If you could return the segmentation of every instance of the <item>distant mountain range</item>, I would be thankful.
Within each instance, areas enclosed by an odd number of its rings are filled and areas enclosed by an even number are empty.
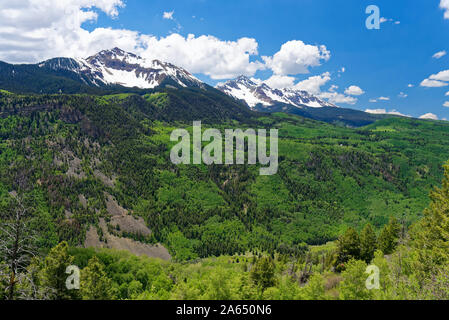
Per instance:
[[[376,115],[353,109],[341,108],[335,105],[317,97],[305,91],[286,88],[280,89],[274,89],[262,82],[257,82],[244,76],[241,76],[236,79],[225,82],[216,86],[217,89],[238,100],[244,102],[251,110],[262,112],[281,112],[298,115],[316,120],[337,124],[357,127],[370,124],[379,119],[387,116],[383,115]]]
[[[238,78],[219,85],[214,88],[199,80],[186,70],[166,62],[145,59],[117,48],[105,50],[85,59],[75,58],[55,58],[36,64],[26,64],[16,65],[0,62],[0,89],[21,93],[53,94],[57,93],[72,94],[80,93],[101,95],[113,93],[145,93],[170,89],[180,90],[177,94],[178,98],[184,95],[184,105],[189,105],[189,110],[195,107],[195,103],[201,100],[218,101],[227,101],[225,105],[234,105],[225,96],[243,106],[249,107],[252,111],[267,112],[282,112],[294,114],[321,121],[352,126],[363,126],[386,116],[369,114],[361,111],[341,108],[304,91],[289,89],[274,89],[263,83],[254,81],[244,76]],[[204,105],[200,105],[200,109],[207,112]]]
[[[237,99],[245,101],[250,108],[270,111],[270,108],[280,103],[282,104],[291,105],[299,108],[306,107],[318,108],[325,107],[337,107],[337,106],[314,96],[305,91],[289,89],[290,88],[274,89],[262,82],[258,83],[244,76],[241,76],[236,79],[228,81],[226,83],[217,85],[216,88],[221,91]]]

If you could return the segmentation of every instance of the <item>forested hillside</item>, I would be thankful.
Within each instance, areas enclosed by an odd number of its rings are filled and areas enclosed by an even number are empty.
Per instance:
[[[412,223],[418,221],[429,202],[429,191],[441,181],[443,164],[449,157],[449,125],[444,122],[399,118],[387,118],[358,129],[346,128],[282,113],[268,115],[252,112],[220,93],[214,98],[195,89],[165,89],[144,94],[121,94],[101,96],[77,95],[18,95],[3,90],[0,94],[0,198],[2,226],[2,241],[11,244],[10,231],[20,228],[25,252],[35,252],[37,259],[29,260],[17,270],[31,274],[42,291],[33,291],[36,298],[205,299],[269,299],[378,298],[387,293],[359,292],[354,279],[361,283],[365,266],[375,257],[385,265],[383,254],[391,254],[410,237],[407,231]],[[170,160],[170,133],[176,128],[191,128],[193,120],[202,120],[204,128],[279,128],[279,172],[272,176],[260,176],[257,166],[173,165]],[[98,286],[75,294],[59,290],[57,265],[67,265],[75,262],[83,269],[85,284],[93,281]],[[130,251],[126,254],[104,249],[97,251],[80,247],[109,248]],[[11,279],[7,270],[0,282],[7,289]],[[20,281],[20,292],[29,297],[31,289]],[[133,254],[159,258],[170,261],[137,258]],[[13,298],[20,293],[15,291],[4,296]],[[3,261],[8,270],[10,256]]]
[[[359,229],[370,222],[377,231],[393,216],[406,225],[416,221],[428,203],[428,191],[442,179],[442,165],[449,157],[449,127],[446,123],[402,118],[388,118],[359,129],[344,128],[285,114],[263,115],[251,112],[224,96],[218,96],[214,101],[191,90],[165,90],[144,95],[126,94],[106,96],[68,95],[18,95],[5,92],[1,93],[0,128],[1,143],[0,156],[0,194],[3,208],[7,208],[14,195],[20,194],[34,210],[34,224],[40,248],[49,248],[64,240],[73,246],[85,245],[87,230],[97,245],[108,240],[105,233],[150,244],[162,243],[176,261],[216,255],[242,253],[253,250],[299,254],[307,244],[314,245],[334,240],[350,226]],[[224,166],[189,165],[175,166],[169,160],[170,141],[169,136],[172,130],[179,127],[191,128],[192,120],[202,120],[205,128],[279,128],[280,163],[278,175],[260,177],[256,167],[246,165]],[[127,213],[130,227],[114,218],[117,210]]]

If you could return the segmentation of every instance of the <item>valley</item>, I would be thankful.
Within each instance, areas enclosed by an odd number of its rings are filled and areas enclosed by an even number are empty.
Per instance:
[[[428,194],[432,186],[438,185],[442,175],[442,166],[449,157],[447,123],[403,118],[388,118],[358,129],[339,127],[296,116],[277,113],[269,116],[253,114],[235,119],[235,114],[211,114],[202,119],[204,128],[228,129],[230,124],[239,128],[277,128],[279,132],[279,173],[272,176],[258,176],[258,166],[173,165],[170,160],[170,150],[175,143],[169,140],[171,131],[180,126],[191,131],[191,123],[184,119],[182,108],[167,90],[168,97],[165,105],[156,106],[139,95],[101,97],[53,95],[43,96],[27,96],[12,94],[1,94],[3,116],[0,120],[1,150],[1,191],[6,204],[9,192],[21,189],[34,199],[42,232],[41,247],[51,247],[64,240],[75,246],[82,245],[89,226],[98,226],[101,219],[110,219],[107,194],[113,195],[119,205],[146,223],[152,233],[146,241],[165,244],[174,260],[242,252],[257,249],[271,252],[281,249],[294,253],[307,244],[322,244],[336,239],[349,225],[359,229],[369,222],[378,230],[394,215],[408,225],[417,220],[428,203]],[[17,185],[17,176],[26,176],[26,186]],[[176,95],[182,97],[183,91],[176,90]],[[66,210],[71,213],[69,220],[65,216]],[[137,240],[141,235],[130,233]],[[86,198],[81,203],[79,194]]]

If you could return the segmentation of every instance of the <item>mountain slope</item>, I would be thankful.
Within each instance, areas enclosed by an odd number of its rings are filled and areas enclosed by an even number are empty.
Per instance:
[[[337,125],[340,125],[352,127],[360,127],[371,124],[380,119],[392,117],[398,117],[392,115],[372,114],[357,110],[345,108],[325,107],[318,108],[306,107],[299,108],[294,106],[280,103],[276,103],[268,108],[260,105],[257,105],[253,110],[261,112],[270,112],[268,113],[281,112],[296,115],[311,119],[325,122]]]
[[[93,87],[86,84],[82,81],[76,73],[66,70],[56,71],[40,68],[36,65],[14,65],[5,63],[0,61],[0,88],[17,93],[57,93],[62,92],[71,94],[80,93],[99,94],[105,91],[97,87]]]

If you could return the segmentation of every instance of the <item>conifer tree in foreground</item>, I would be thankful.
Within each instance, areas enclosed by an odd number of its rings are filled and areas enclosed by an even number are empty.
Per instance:
[[[350,226],[343,235],[339,239],[337,243],[337,255],[336,266],[338,271],[344,270],[344,264],[352,259],[356,259],[356,260],[360,259],[361,248],[359,235],[355,229]]]
[[[371,225],[367,224],[360,234],[360,258],[366,262],[366,263],[370,263],[374,256],[377,246],[377,242],[376,235]]]
[[[253,266],[250,276],[256,286],[260,288],[262,292],[267,288],[275,285],[275,266],[273,260],[269,257],[260,257],[257,261]]]

